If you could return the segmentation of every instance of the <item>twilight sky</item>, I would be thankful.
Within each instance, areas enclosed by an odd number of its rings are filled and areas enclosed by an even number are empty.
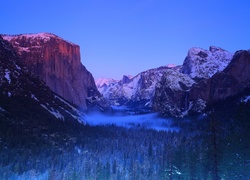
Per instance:
[[[82,62],[93,75],[95,78],[106,77],[117,79],[121,79],[124,74],[134,76],[143,71],[165,65],[170,64],[182,65],[188,50],[192,47],[200,47],[206,49],[213,45],[221,47],[232,52],[241,49],[250,49],[250,1],[247,0],[179,0],[82,0],[1,0],[0,4],[1,8],[0,13],[1,21],[0,30],[0,34],[14,34],[48,32],[53,33],[80,46]]]

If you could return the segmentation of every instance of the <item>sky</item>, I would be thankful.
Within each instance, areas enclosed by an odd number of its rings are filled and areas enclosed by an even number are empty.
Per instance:
[[[202,1],[198,0],[107,0],[16,0],[1,0],[0,4],[1,8],[0,15],[1,19],[0,34],[15,34],[49,32],[58,35],[64,39],[79,45],[81,50],[81,63],[91,72],[95,79],[102,77],[111,78],[118,80],[124,75],[130,75],[134,76],[143,71],[154,68],[171,64],[181,65],[186,57],[188,50],[192,47],[199,47],[207,49],[212,45],[217,46],[232,52],[242,49],[250,49],[250,0],[206,0]]]

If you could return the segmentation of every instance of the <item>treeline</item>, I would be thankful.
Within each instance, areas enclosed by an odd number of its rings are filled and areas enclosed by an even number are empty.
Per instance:
[[[223,179],[248,179],[250,176],[250,123],[249,119],[250,115],[249,110],[243,107],[238,109],[237,113],[229,115],[222,114],[218,111],[212,111],[207,116],[184,119],[175,119],[173,123],[181,129],[177,132],[171,132],[140,129],[129,129],[113,126],[78,126],[74,124],[59,122],[55,123],[51,122],[50,126],[36,127],[37,126],[27,128],[26,124],[22,123],[17,125],[13,124],[10,118],[2,117],[0,123],[1,132],[0,151],[0,175],[1,179],[9,179],[19,177],[25,178],[64,179]]]

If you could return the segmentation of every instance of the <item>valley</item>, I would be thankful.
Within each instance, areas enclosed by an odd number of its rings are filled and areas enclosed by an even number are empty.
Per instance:
[[[229,179],[248,179],[250,170],[249,149],[248,151],[250,134],[248,130],[250,126],[248,119],[250,112],[243,109],[235,109],[233,114],[222,115],[220,112],[215,111],[214,113],[204,117],[192,117],[184,119],[172,119],[172,125],[168,124],[169,129],[148,128],[144,126],[120,126],[119,123],[103,124],[80,125],[68,123],[66,124],[61,121],[49,125],[46,129],[33,125],[28,126],[24,121],[21,126],[18,124],[11,124],[11,132],[1,129],[1,139],[0,146],[1,164],[0,177],[4,179],[25,179],[29,178],[42,179],[214,179],[218,178]],[[10,126],[6,121],[1,120],[1,128]],[[118,122],[121,116],[115,116]],[[104,115],[100,116],[103,122]]]
[[[242,50],[232,53],[217,47],[211,46],[208,51],[200,48],[191,48],[182,65],[169,65],[144,71],[134,76],[123,76],[121,80],[114,80],[110,78],[103,78],[95,81],[91,74],[80,61],[79,47],[55,35],[49,33],[10,35],[0,35],[0,175],[0,179],[215,179],[247,179],[250,175],[250,156],[249,152],[250,142],[250,103],[249,99],[250,91],[250,50]]]

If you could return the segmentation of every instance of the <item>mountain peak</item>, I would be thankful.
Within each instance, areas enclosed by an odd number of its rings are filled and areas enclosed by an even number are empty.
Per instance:
[[[123,76],[122,80],[118,81],[122,84],[126,84],[130,82],[133,77],[133,76],[128,75],[127,77],[127,75],[123,75]]]
[[[95,80],[95,85],[96,83],[97,88],[100,88],[104,86],[108,86],[110,84],[119,82],[117,81],[119,80],[115,80],[111,78],[99,78]]]
[[[193,78],[208,78],[212,77],[215,73],[222,71],[228,65],[231,60],[233,56],[233,54],[221,48],[215,46],[211,46],[210,45],[209,50],[207,50],[200,48],[194,47],[189,50],[182,67],[181,72],[188,75]]]
[[[176,64],[167,64],[167,66],[165,67],[172,68],[176,67]]]
[[[219,47],[214,46],[210,46],[209,48],[209,52],[210,50],[213,54],[214,53],[217,51],[222,51],[220,52],[227,51]]]

